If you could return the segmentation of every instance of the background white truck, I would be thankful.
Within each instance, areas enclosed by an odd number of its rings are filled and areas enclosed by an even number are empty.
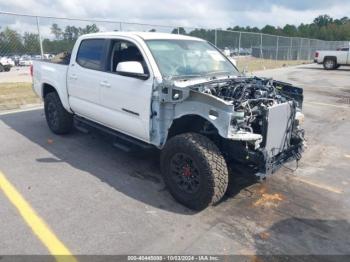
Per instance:
[[[11,67],[15,66],[15,65],[14,61],[10,58],[6,57],[0,57],[0,72],[7,72],[11,70]]]
[[[227,57],[211,44],[201,39],[180,35],[155,33],[113,32],[91,34],[80,37],[73,48],[70,61],[65,54],[59,63],[35,61],[32,69],[34,91],[44,100],[45,114],[49,128],[56,134],[65,134],[70,132],[74,124],[79,129],[84,131],[95,129],[104,131],[112,135],[115,139],[114,145],[125,150],[135,146],[143,148],[154,147],[161,150],[160,164],[165,184],[175,199],[188,207],[199,210],[218,202],[230,186],[232,165],[241,164],[251,167],[258,177],[262,178],[278,169],[283,163],[300,158],[303,147],[304,133],[300,125],[303,119],[301,111],[303,96],[302,89],[289,84],[262,78],[241,76],[237,69]]]
[[[337,69],[341,66],[349,66],[350,64],[350,58],[349,49],[348,47],[346,48],[339,48],[338,50],[334,51],[326,51],[328,50],[322,51],[316,51],[315,53],[314,62],[318,63],[319,64],[323,64],[324,68],[327,70],[332,70]]]

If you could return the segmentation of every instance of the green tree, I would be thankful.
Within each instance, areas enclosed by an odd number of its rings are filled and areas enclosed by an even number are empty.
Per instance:
[[[24,50],[24,47],[22,41],[21,35],[14,30],[11,29],[7,27],[1,32],[0,37],[0,49],[1,55],[2,55],[23,54]]]
[[[64,40],[73,41],[74,41],[79,37],[80,33],[81,30],[78,28],[74,26],[66,26],[66,27],[63,34]]]
[[[187,34],[184,28],[182,27],[177,27],[179,28],[174,28],[171,33],[174,34],[179,34],[177,33],[184,35],[186,35]]]
[[[93,25],[86,25],[86,27],[84,28],[79,28],[79,35],[92,33],[96,33],[100,31],[96,24],[91,24]]]
[[[40,54],[40,48],[39,35],[37,34],[30,33],[26,32],[23,37],[23,43],[25,52],[29,54]]]
[[[329,24],[333,22],[333,18],[332,18],[328,15],[321,15],[317,17],[316,17],[313,22],[315,24],[319,27],[327,26]]]
[[[62,38],[63,34],[61,27],[60,29],[59,27],[55,22],[53,25],[52,23],[51,29],[50,27],[51,32],[55,37],[56,40],[60,40]]]
[[[290,36],[296,36],[298,35],[298,31],[296,27],[297,26],[286,24],[283,28],[282,30],[285,35]]]
[[[266,25],[265,27],[261,29],[261,32],[267,34],[276,34],[277,32],[277,31],[275,27],[270,25]]]

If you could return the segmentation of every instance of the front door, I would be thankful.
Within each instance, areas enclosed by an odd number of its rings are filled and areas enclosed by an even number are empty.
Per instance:
[[[100,104],[103,109],[104,115],[102,116],[104,124],[112,128],[147,142],[150,140],[150,127],[151,103],[153,80],[151,76],[146,80],[142,80],[134,77],[120,75],[116,71],[118,63],[132,61],[141,62],[145,73],[151,74],[148,65],[140,48],[132,41],[120,39],[112,39],[109,43],[106,74],[105,74],[100,87]]]

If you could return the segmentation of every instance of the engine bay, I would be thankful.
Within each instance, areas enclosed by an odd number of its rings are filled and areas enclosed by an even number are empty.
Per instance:
[[[275,81],[271,79],[252,77],[251,78],[243,77],[240,78],[232,79],[204,84],[200,86],[196,86],[196,90],[219,98],[234,105],[234,117],[231,123],[236,130],[244,130],[248,132],[262,134],[262,118],[265,116],[268,109],[279,104],[289,102],[294,109],[293,111],[296,111],[298,107],[301,108],[302,98],[302,88],[294,87],[289,84]]]

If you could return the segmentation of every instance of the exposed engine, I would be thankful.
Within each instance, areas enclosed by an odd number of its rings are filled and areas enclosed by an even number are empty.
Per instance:
[[[298,134],[297,125],[295,120],[298,109],[301,105],[302,101],[302,90],[289,84],[275,81],[271,79],[267,79],[254,77],[255,78],[243,78],[231,79],[224,81],[211,82],[196,88],[198,91],[212,95],[224,100],[230,103],[234,106],[234,110],[231,122],[232,130],[232,139],[250,141],[257,147],[264,147],[268,155],[272,156],[278,154],[287,148],[289,148],[295,137],[302,137]]]
[[[203,86],[201,91],[220,98],[233,104],[235,109],[234,113],[235,117],[232,124],[238,129],[246,129],[247,131],[261,134],[261,121],[259,121],[269,107],[289,101],[293,101],[294,99],[286,94],[286,93],[277,88],[277,82],[271,79],[251,78],[239,78],[223,82],[213,83]]]

